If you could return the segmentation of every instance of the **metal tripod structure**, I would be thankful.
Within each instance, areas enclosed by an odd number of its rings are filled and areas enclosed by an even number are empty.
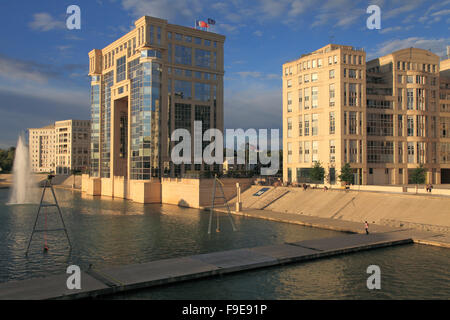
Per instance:
[[[208,234],[211,234],[212,223],[215,204],[216,197],[218,199],[223,199],[227,208],[229,218],[234,232],[235,231],[237,230],[235,226],[234,222],[232,218],[230,209],[226,198],[223,189],[223,184],[217,177],[217,175],[215,175],[213,184],[212,201],[212,205],[210,208],[210,214],[208,230]],[[219,212],[216,212],[216,216],[217,220],[216,225],[216,232],[220,232],[219,216]],[[221,196],[216,196],[216,189],[217,187],[216,182],[218,182],[219,189],[221,193]]]
[[[32,240],[34,233],[43,232],[64,231],[67,238],[70,249],[71,252],[72,246],[67,231],[61,211],[57,200],[55,194],[51,181],[52,176],[49,175],[48,179],[45,182],[38,210],[33,228],[28,244],[26,252],[27,257]],[[46,227],[43,229],[36,229],[37,222],[39,218],[41,212],[41,208],[45,208],[46,207],[56,207],[63,226],[62,228],[48,229]],[[47,187],[51,190],[52,196],[53,194],[54,203],[43,203],[44,198]],[[43,250],[48,250],[45,246]]]

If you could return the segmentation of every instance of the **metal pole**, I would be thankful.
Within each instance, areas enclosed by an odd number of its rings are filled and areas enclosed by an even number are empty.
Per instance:
[[[61,211],[55,195],[53,187],[52,186],[50,182],[50,188],[52,192],[55,203],[58,210],[59,215],[62,223],[63,225],[64,231],[66,235],[69,245],[70,249],[72,249],[72,247],[69,236],[68,235],[67,231]]]
[[[27,248],[26,253],[26,257],[28,254],[29,249],[32,239],[32,238],[34,234],[34,230],[35,230],[38,219],[40,212],[41,207],[47,185],[48,179],[45,183],[44,188],[42,193],[40,202],[38,210],[35,221],[32,231]]]

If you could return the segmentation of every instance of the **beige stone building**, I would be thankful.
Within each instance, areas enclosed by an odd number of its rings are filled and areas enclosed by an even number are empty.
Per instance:
[[[388,55],[366,62],[364,50],[346,46],[331,44],[283,65],[283,144],[284,156],[283,177],[286,182],[310,182],[309,173],[315,161],[320,161],[326,172],[326,182],[333,184],[339,182],[337,178],[344,163],[350,163],[354,173],[354,184],[397,185],[408,184],[411,171],[421,164],[427,169],[427,183],[449,183],[445,163],[447,146],[445,140],[447,124],[443,105],[447,105],[439,88],[445,85],[444,75],[439,76],[440,64],[439,57],[429,51],[415,48],[399,50]]]
[[[86,171],[89,167],[90,149],[90,120],[63,120],[42,128],[29,128],[29,148],[32,172],[53,172],[57,174],[70,174],[72,170]]]
[[[91,84],[91,116],[92,120],[90,178],[90,190],[97,190],[95,194],[134,199],[145,197],[147,203],[152,196],[156,203],[160,193],[159,179],[164,176],[179,177],[188,171],[221,170],[219,165],[207,165],[203,163],[174,165],[170,158],[171,149],[176,143],[170,139],[174,129],[186,129],[190,132],[193,140],[194,121],[202,121],[202,133],[210,128],[217,128],[223,131],[223,86],[224,64],[223,49],[225,36],[192,28],[170,24],[166,20],[145,16],[135,21],[135,28],[103,49],[94,49],[89,53]],[[194,146],[192,142],[192,160],[193,158]]]

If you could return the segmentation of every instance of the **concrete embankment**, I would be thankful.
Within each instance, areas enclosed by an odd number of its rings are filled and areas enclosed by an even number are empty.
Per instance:
[[[260,209],[257,204],[264,203],[264,210],[285,213],[293,213],[302,215],[358,222],[367,222],[398,227],[409,223],[409,227],[416,228],[420,225],[426,226],[422,230],[427,231],[450,232],[450,197],[443,196],[404,194],[375,192],[332,190],[325,191],[317,189],[308,189],[304,192],[302,188],[272,187],[259,196],[255,195],[260,190],[267,187],[253,186],[242,194],[243,207],[250,209]],[[283,195],[268,203],[267,198],[273,197],[274,192]]]
[[[90,269],[81,273],[81,289],[68,290],[66,282],[69,275],[65,274],[19,281],[0,283],[0,299],[72,299],[87,298],[161,285],[202,278],[267,267],[322,258],[359,251],[404,244],[413,243],[407,232],[402,231],[368,234],[358,234],[281,244],[201,254],[192,256],[168,259],[139,264],[97,269]]]

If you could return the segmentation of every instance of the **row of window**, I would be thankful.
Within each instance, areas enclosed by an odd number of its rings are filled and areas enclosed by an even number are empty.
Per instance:
[[[184,42],[189,43],[193,43],[197,45],[202,45],[202,44],[207,47],[211,47],[211,44],[215,49],[217,46],[217,42],[206,39],[203,39],[198,37],[194,37],[187,35],[183,35],[178,33],[172,34],[172,32],[167,32],[167,36],[168,40],[172,40]]]
[[[411,75],[403,75],[399,74],[398,76],[397,74],[397,82],[401,84],[403,83],[410,84],[419,84],[423,85],[427,84],[427,78],[426,76],[418,75],[415,76]],[[429,77],[428,79],[430,85],[435,86],[437,81],[437,77]]]
[[[172,74],[178,76],[189,78],[192,78],[194,75],[194,78],[198,79],[209,80],[217,80],[217,74],[212,73],[195,71],[187,69],[174,68],[168,67],[168,74]]]
[[[436,163],[438,146],[439,144],[439,159],[440,163],[450,163],[450,143],[422,142],[403,142],[381,141],[367,140],[367,163],[394,163],[394,150],[397,149],[396,163]],[[300,141],[298,144],[298,156],[295,160],[306,163],[319,161],[319,141]],[[362,140],[344,140],[343,150],[344,152],[344,162],[357,163],[362,163],[363,149],[363,145]],[[329,140],[328,146],[329,162],[332,163],[336,161],[336,149],[335,140]],[[293,163],[294,159],[293,142],[287,143],[287,163]],[[426,154],[429,148],[429,155]]]
[[[403,61],[397,61],[397,70],[407,71],[411,70],[436,73],[437,71],[437,65],[435,64],[427,64],[415,63]]]

